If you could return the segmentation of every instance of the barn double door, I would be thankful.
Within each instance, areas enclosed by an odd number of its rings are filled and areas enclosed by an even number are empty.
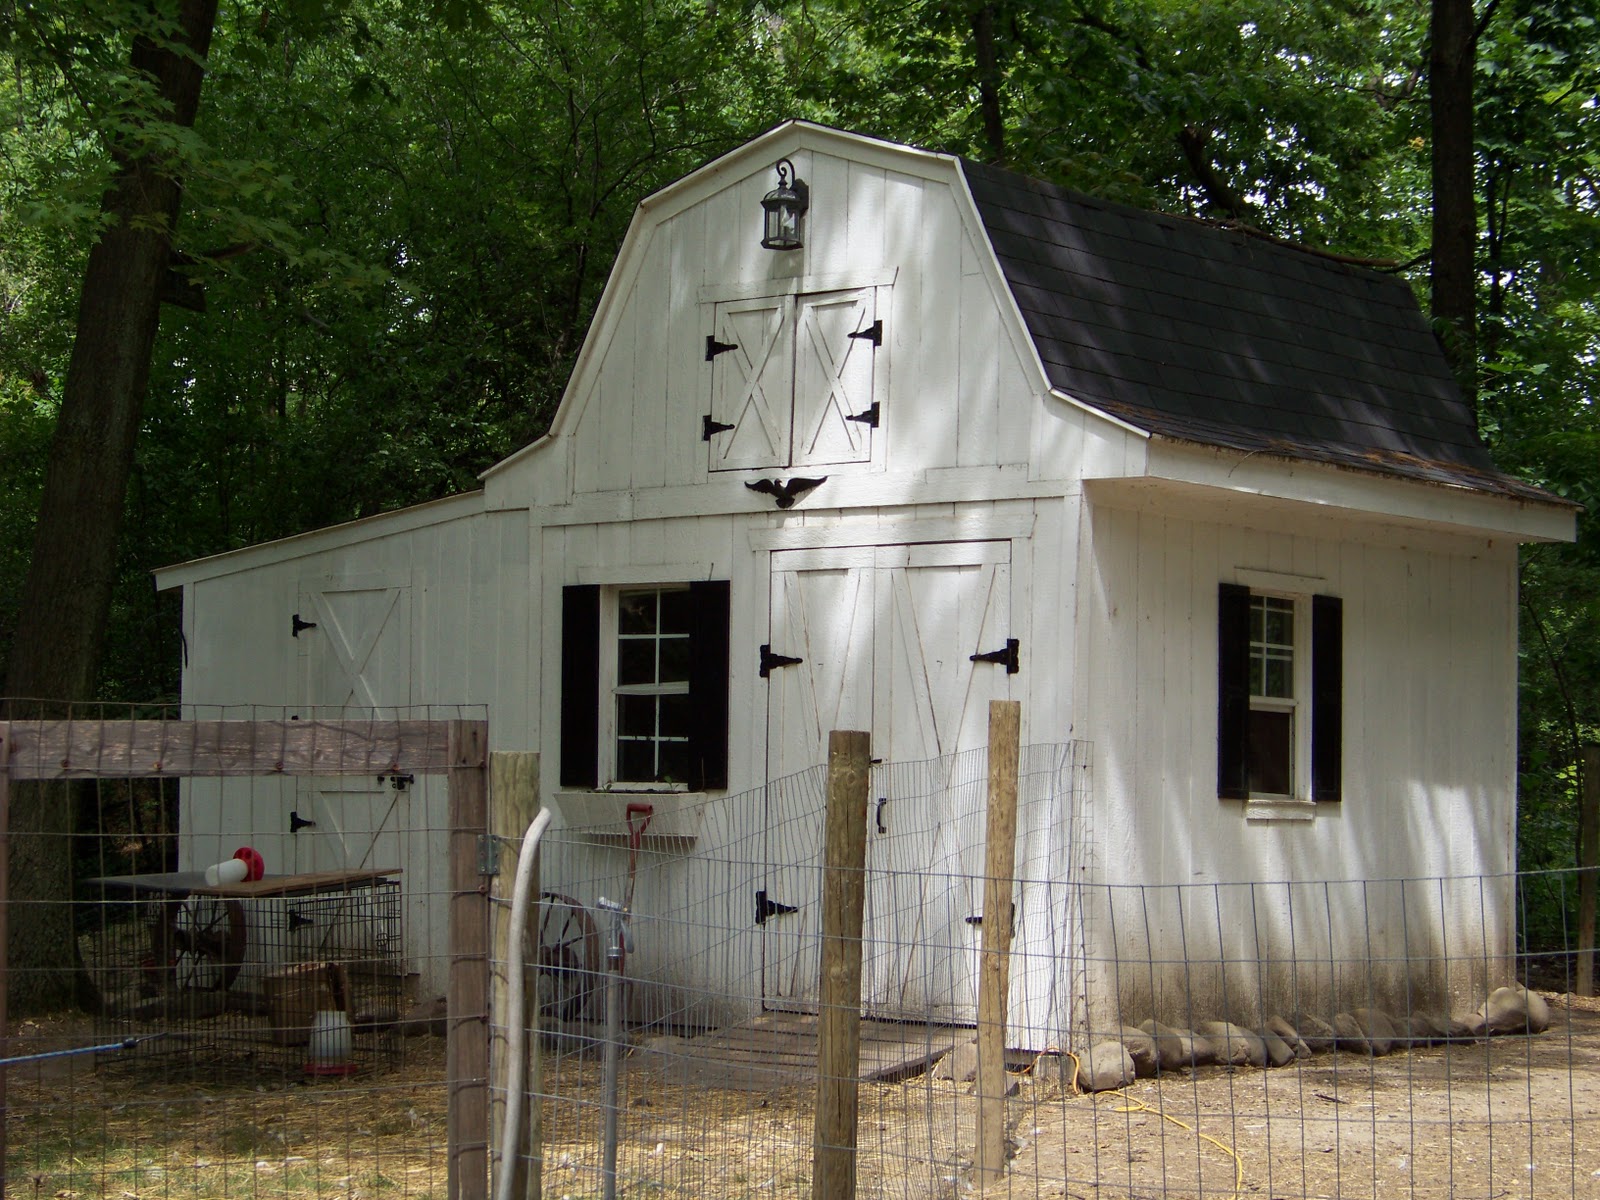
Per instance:
[[[982,541],[773,552],[769,627],[772,653],[802,661],[771,669],[768,681],[766,870],[762,904],[764,998],[770,1006],[803,1009],[816,1005],[822,803],[816,771],[802,780],[795,775],[824,761],[830,729],[869,729],[875,762],[869,797],[869,885],[865,917],[864,1002],[868,1015],[973,1019],[972,954],[982,896],[971,894],[973,877],[981,872],[982,830],[972,828],[971,800],[941,788],[939,759],[986,745],[989,700],[1009,697],[1013,676],[1003,663],[972,661],[972,655],[1005,648],[1010,630],[1010,542]]]

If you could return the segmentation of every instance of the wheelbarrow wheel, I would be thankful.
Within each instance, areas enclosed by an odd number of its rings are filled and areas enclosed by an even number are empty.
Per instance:
[[[553,891],[540,894],[537,925],[537,950],[529,959],[538,963],[538,1000],[541,1016],[550,1020],[575,1020],[582,1015],[597,986],[602,966],[599,934],[587,909],[573,898]]]
[[[190,896],[183,899],[162,901],[152,931],[155,966],[167,986],[186,992],[226,992],[236,980],[244,962],[247,940],[245,910],[237,899],[207,896]]]

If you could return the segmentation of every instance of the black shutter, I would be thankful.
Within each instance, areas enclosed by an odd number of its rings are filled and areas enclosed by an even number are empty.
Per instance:
[[[1333,802],[1341,800],[1342,765],[1342,599],[1333,596],[1315,595],[1312,600],[1311,687],[1311,748],[1312,796],[1314,801]]]
[[[1248,797],[1249,651],[1250,593],[1248,587],[1221,583],[1218,595],[1218,739],[1217,744],[1218,796],[1225,799],[1243,799]]]
[[[598,787],[599,721],[600,588],[596,585],[575,585],[562,588],[562,620],[559,783],[562,787],[589,788]]]
[[[729,708],[729,664],[730,582],[713,579],[689,584],[693,611],[689,691],[694,723],[691,730],[691,759],[694,775],[689,784],[694,790],[728,787]]]

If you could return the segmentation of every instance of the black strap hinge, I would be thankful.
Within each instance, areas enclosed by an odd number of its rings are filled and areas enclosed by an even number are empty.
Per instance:
[[[764,678],[769,677],[772,670],[778,668],[803,664],[803,658],[774,654],[771,650],[770,644],[762,644],[759,649],[759,677]]]
[[[726,343],[718,341],[713,335],[706,335],[705,361],[711,362],[719,355],[738,348],[738,343]]]
[[[758,890],[755,895],[755,924],[764,925],[768,918],[796,912],[798,908],[769,899],[766,890]]]
[[[854,422],[860,422],[874,429],[879,428],[880,412],[880,403],[875,401],[864,411],[857,414],[847,415],[845,419]]]
[[[703,414],[702,440],[709,442],[714,435],[719,433],[733,430],[736,425],[723,423],[714,420],[711,414]]]
[[[316,622],[302,619],[299,613],[292,614],[291,635],[297,639],[301,631],[309,629],[314,629],[318,627]]]
[[[881,319],[877,319],[869,327],[849,334],[848,338],[869,340],[874,347],[881,347],[882,341],[883,323]]]
[[[973,654],[969,656],[969,661],[1004,665],[1007,674],[1017,674],[1020,670],[1019,650],[1020,646],[1018,639],[1008,638],[1003,649],[987,652]]]

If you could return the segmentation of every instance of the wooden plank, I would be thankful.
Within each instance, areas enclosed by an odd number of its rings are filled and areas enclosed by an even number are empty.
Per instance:
[[[1020,727],[1020,703],[996,699],[990,706],[988,809],[979,999],[977,1093],[978,1097],[976,1166],[981,1187],[999,1180],[1005,1165],[1005,1024],[1013,914],[1012,898],[1016,833]]]
[[[814,1126],[813,1200],[852,1200],[856,1193],[855,1178],[859,1079],[862,935],[865,894],[866,818],[870,765],[870,736],[867,732],[834,730],[829,733],[828,781],[822,897],[822,934],[817,1091]]]
[[[1595,994],[1594,961],[1596,922],[1596,876],[1600,863],[1600,744],[1582,746],[1582,788],[1579,818],[1579,908],[1576,994],[1587,997]]]
[[[446,1066],[448,1106],[447,1194],[450,1200],[486,1200],[488,1181],[488,901],[486,884],[478,872],[478,842],[487,829],[486,726],[482,722],[453,721],[449,723],[448,819],[450,874],[450,915]]]
[[[84,882],[108,891],[124,890],[131,894],[197,895],[243,899],[311,895],[320,893],[348,891],[402,874],[400,867],[378,869],[338,870],[267,876],[259,880],[215,885],[206,885],[202,871],[174,872],[96,877]]]
[[[13,747],[10,775],[13,779],[138,778],[198,776],[295,775],[323,776],[408,773],[443,773],[448,767],[447,730],[451,722],[422,720],[159,721],[83,719],[0,722],[0,733]],[[484,735],[485,722],[466,722]]]
[[[530,752],[494,752],[489,757],[490,823],[500,849],[497,898],[502,902],[492,909],[493,964],[501,964],[493,972],[490,1012],[507,1014],[510,979],[505,968],[510,958],[511,897],[523,837],[539,808],[539,754]],[[522,1112],[526,1125],[508,1138],[504,1134],[505,1088],[511,1064],[505,1030],[492,1031],[491,1065],[492,1127],[501,1131],[495,1143],[505,1148],[510,1160],[502,1159],[495,1169],[513,1173],[509,1196],[540,1200],[541,1172],[529,1166],[542,1161],[542,1110],[538,1098],[542,1090],[542,1058],[538,1052],[539,1024],[537,986],[526,990]],[[537,861],[531,882],[530,928],[537,928],[539,882]]]

